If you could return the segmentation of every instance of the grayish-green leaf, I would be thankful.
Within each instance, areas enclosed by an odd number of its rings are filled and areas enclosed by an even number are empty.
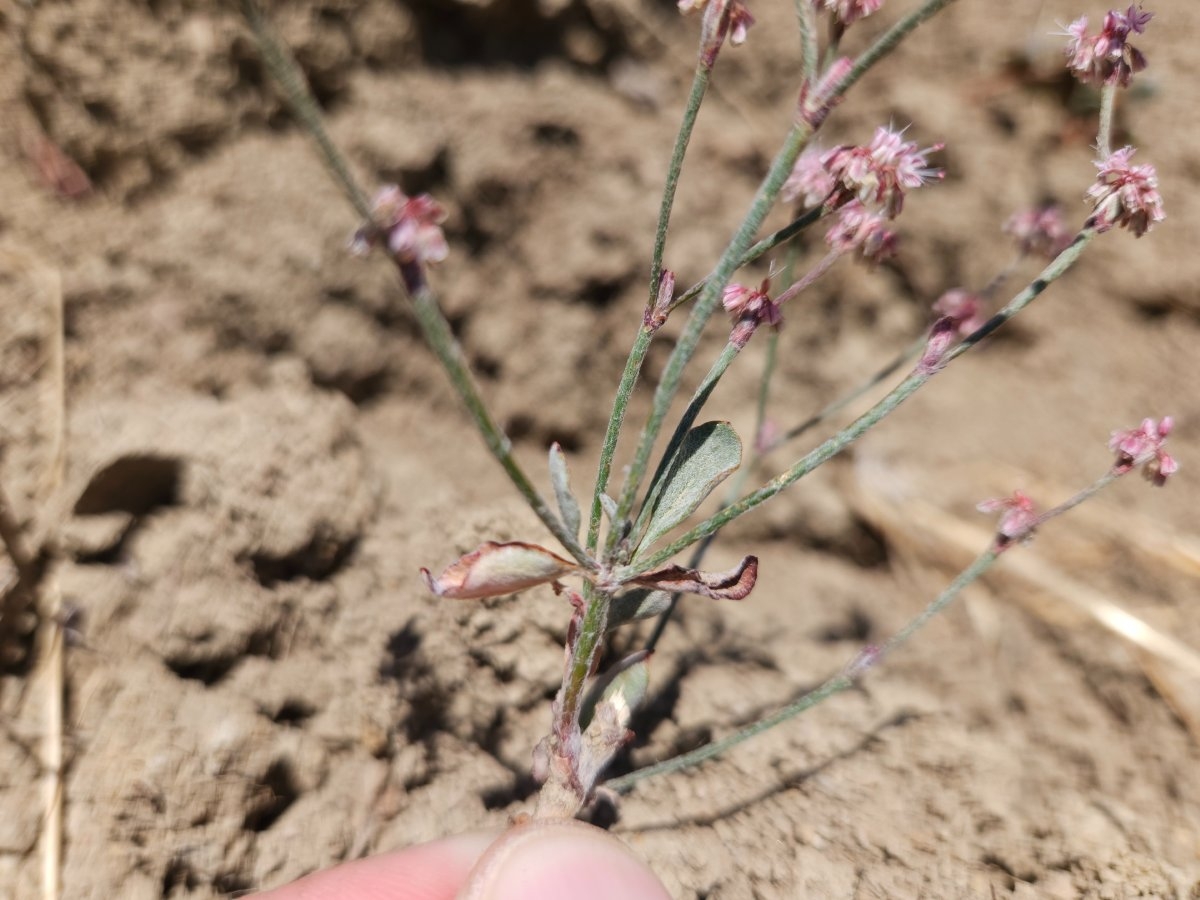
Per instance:
[[[617,596],[611,601],[607,621],[607,628],[611,630],[629,622],[653,617],[661,614],[670,606],[671,594],[667,591],[647,589],[638,589],[625,592]]]
[[[740,465],[742,453],[741,441],[728,422],[709,422],[692,429],[684,438],[670,467],[662,480],[660,491],[639,546],[648,547],[691,515],[709,494]]]
[[[618,513],[618,507],[616,501],[606,493],[600,494],[600,501],[604,512],[608,518],[610,523],[615,525]]]
[[[565,527],[570,534],[577,537],[581,526],[581,513],[579,505],[570,489],[566,461],[560,445],[556,442],[549,447],[549,467],[556,498]]]

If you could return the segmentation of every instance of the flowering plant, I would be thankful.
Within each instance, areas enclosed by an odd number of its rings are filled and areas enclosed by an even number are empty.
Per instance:
[[[1102,92],[1096,181],[1085,192],[1093,211],[1072,234],[1060,209],[1051,205],[1017,212],[1004,224],[1022,256],[1047,260],[1041,272],[999,309],[987,310],[1007,271],[982,290],[952,289],[931,304],[935,320],[922,339],[869,383],[907,364],[908,374],[863,414],[759,488],[743,493],[744,442],[727,422],[697,422],[710,395],[733,362],[764,325],[772,351],[788,305],[846,256],[876,264],[899,251],[898,221],[911,193],[943,178],[934,157],[944,146],[909,140],[905,130],[881,125],[867,141],[821,150],[813,139],[851,88],[915,29],[953,0],[925,0],[854,57],[840,55],[842,38],[856,22],[879,11],[883,0],[798,0],[801,75],[792,124],[741,223],[706,279],[681,292],[665,259],[673,201],[694,124],[724,47],[752,39],[753,18],[744,0],[679,0],[680,11],[702,14],[693,83],[670,161],[650,260],[647,298],[614,400],[590,497],[577,500],[560,446],[549,447],[550,503],[513,456],[510,442],[486,408],[438,303],[429,270],[451,251],[439,227],[447,215],[435,199],[388,185],[369,203],[323,133],[302,84],[261,20],[255,18],[267,55],[365,223],[351,240],[354,251],[382,250],[397,266],[427,341],[445,368],[486,444],[522,496],[561,546],[562,554],[529,542],[488,542],[422,578],[433,595],[449,600],[473,600],[550,584],[569,605],[564,675],[553,704],[550,730],[535,749],[533,771],[542,786],[535,815],[542,818],[574,817],[602,788],[626,791],[642,778],[696,764],[854,684],[919,629],[1009,549],[1031,538],[1034,531],[1137,467],[1161,486],[1178,468],[1163,446],[1174,424],[1169,417],[1112,435],[1115,464],[1094,483],[1045,513],[1021,490],[978,507],[1001,515],[991,544],[919,616],[889,640],[863,649],[846,667],[807,696],[733,734],[681,757],[603,783],[604,770],[628,740],[630,720],[648,687],[650,654],[682,593],[740,602],[753,591],[761,561],[749,554],[727,572],[702,569],[707,544],[728,523],[763,504],[838,454],[1026,307],[1072,267],[1098,235],[1123,226],[1140,238],[1165,219],[1153,165],[1132,163],[1133,148],[1111,149],[1115,97],[1147,63],[1127,39],[1144,32],[1152,16],[1136,7],[1108,13],[1099,36],[1088,36],[1086,17],[1067,28],[1067,68]],[[619,488],[611,489],[614,456],[648,350],[667,321],[686,309],[687,317],[656,388],[651,412],[635,438],[631,461]],[[719,307],[730,315],[728,339],[670,431],[665,450],[652,467],[651,460],[684,374]],[[603,673],[597,672],[607,636],[621,625],[653,617],[659,622],[647,644]],[[762,414],[772,369],[768,366],[752,453],[762,456],[825,420],[826,410],[787,431],[769,427]],[[826,254],[798,276],[792,238],[824,223]],[[778,267],[755,288],[733,281],[736,271],[779,250]],[[682,531],[705,500],[723,483],[733,485],[719,510]],[[762,237],[767,214],[781,203],[793,207],[790,224]],[[827,17],[827,38],[820,40],[820,17]],[[685,564],[675,559],[688,548],[694,553]]]

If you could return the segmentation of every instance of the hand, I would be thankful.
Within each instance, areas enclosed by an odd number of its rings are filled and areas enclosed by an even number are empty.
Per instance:
[[[350,863],[311,875],[260,897],[269,900],[487,900],[669,900],[669,895],[652,872],[619,841],[607,833],[580,822],[533,822],[515,827],[498,838],[474,833]]]

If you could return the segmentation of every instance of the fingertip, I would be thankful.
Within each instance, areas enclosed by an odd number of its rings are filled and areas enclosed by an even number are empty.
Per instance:
[[[659,880],[622,842],[606,832],[580,822],[558,821],[554,822],[533,822],[516,827],[497,840],[479,860],[458,896],[458,900],[561,900],[564,896],[577,900],[671,900]]]

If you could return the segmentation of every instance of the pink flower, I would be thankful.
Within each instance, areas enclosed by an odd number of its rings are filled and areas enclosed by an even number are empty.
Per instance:
[[[883,4],[884,0],[816,0],[818,6],[822,6],[828,11],[832,11],[841,25],[848,26],[860,18],[864,18],[879,10]]]
[[[940,316],[950,319],[960,337],[965,337],[977,330],[986,322],[988,317],[983,300],[978,295],[961,288],[955,288],[944,293],[933,305],[932,310]]]
[[[1011,497],[990,499],[977,504],[977,510],[987,513],[1002,512],[997,529],[1001,545],[1007,545],[1014,541],[1028,537],[1037,523],[1038,518],[1035,505],[1031,499],[1020,490],[1015,490]]]
[[[754,24],[755,20],[742,0],[678,0],[677,5],[682,14],[704,10],[701,28],[702,34],[701,56],[707,66],[711,67],[715,62],[717,55],[727,36],[732,45],[737,46],[745,42],[749,28]]]
[[[427,193],[408,198],[397,185],[387,185],[378,191],[372,203],[372,224],[355,232],[349,247],[355,254],[364,255],[382,239],[389,250],[401,263],[433,263],[443,261],[448,256],[448,247],[440,225],[446,218],[446,210]]]
[[[1131,165],[1130,158],[1137,151],[1128,146],[1113,152],[1107,159],[1094,163],[1099,171],[1097,180],[1089,189],[1086,195],[1094,207],[1093,221],[1097,231],[1104,232],[1115,226],[1126,226],[1138,237],[1150,231],[1155,224],[1165,219],[1155,167],[1149,164]]]
[[[1173,419],[1168,416],[1157,422],[1147,417],[1137,429],[1113,431],[1108,445],[1117,455],[1113,470],[1118,474],[1123,474],[1142,464],[1144,475],[1157,486],[1164,485],[1168,477],[1178,471],[1178,462],[1164,450],[1163,446],[1174,425]]]
[[[1068,58],[1068,67],[1081,81],[1095,85],[1128,86],[1133,75],[1146,67],[1147,63],[1143,54],[1128,42],[1129,33],[1143,33],[1153,14],[1131,5],[1125,12],[1113,10],[1106,14],[1100,34],[1093,37],[1087,34],[1088,17],[1084,16],[1071,23],[1063,34],[1068,37],[1065,52]]]
[[[777,326],[782,323],[782,315],[779,307],[768,294],[770,280],[765,278],[758,289],[751,288],[735,283],[728,285],[724,291],[722,301],[724,308],[736,319],[753,318],[759,322]]]
[[[835,186],[834,178],[821,162],[825,150],[815,144],[810,144],[801,154],[795,164],[791,173],[781,189],[780,196],[785,203],[793,203],[802,198],[804,208],[813,208],[823,203],[833,190]]]
[[[1062,219],[1061,210],[1056,204],[1018,211],[1011,216],[1003,227],[1004,232],[1010,235],[1015,239],[1022,254],[1053,258],[1067,248],[1072,240],[1072,235]]]
[[[816,80],[815,84],[807,80],[802,83],[797,106],[799,119],[811,126],[814,131],[819,128],[835,105],[841,102],[842,96],[835,93],[853,70],[854,62],[850,57],[839,57],[830,63]]]
[[[887,219],[880,213],[873,212],[857,200],[851,200],[839,209],[837,219],[826,235],[826,241],[832,249],[841,253],[850,253],[858,249],[869,262],[877,263],[895,255],[897,242],[896,234],[886,227]]]
[[[943,177],[941,170],[928,166],[926,155],[945,146],[938,144],[919,150],[916,143],[903,141],[902,133],[880,126],[869,146],[839,146],[828,152],[821,160],[836,182],[835,192],[830,201],[833,206],[839,206],[853,198],[882,205],[888,218],[894,218],[902,209],[905,191],[919,187],[929,180]]]
[[[739,46],[745,42],[749,28],[755,24],[755,20],[742,2],[731,2],[729,12],[729,41],[734,46]]]

